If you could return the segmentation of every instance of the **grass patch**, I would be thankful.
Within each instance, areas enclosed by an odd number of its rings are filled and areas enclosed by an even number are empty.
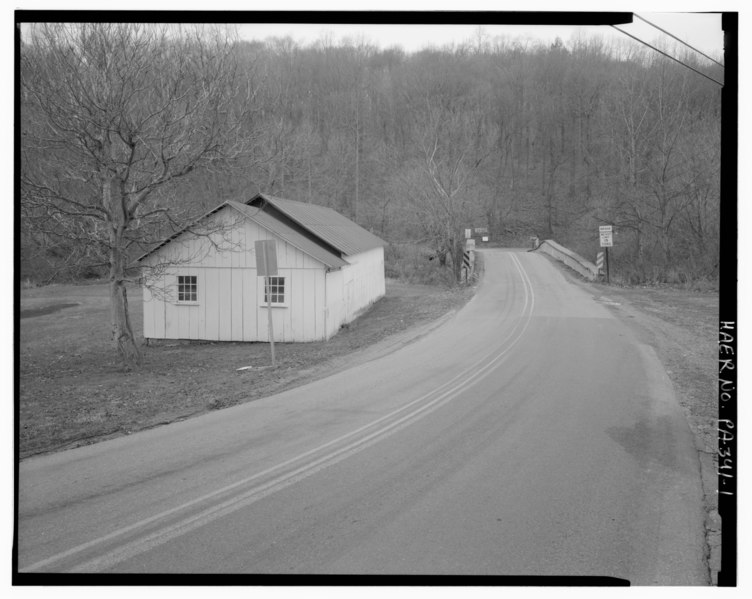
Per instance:
[[[335,363],[340,368],[355,352],[412,327],[430,322],[465,303],[472,295],[473,289],[423,285],[388,279],[386,296],[329,341],[310,343],[275,343],[277,367],[271,369],[268,343],[195,342],[165,341],[142,346],[145,364],[133,372],[123,367],[109,339],[109,294],[107,284],[58,285],[21,290],[21,311],[27,314],[20,322],[19,377],[19,457],[59,450],[155,426],[263,397],[326,375]],[[128,296],[134,331],[142,331],[143,314],[140,288],[129,287]],[[242,366],[251,366],[249,370],[237,371]]]

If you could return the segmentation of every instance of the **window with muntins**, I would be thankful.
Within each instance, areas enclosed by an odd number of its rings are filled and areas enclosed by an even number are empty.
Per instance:
[[[264,303],[279,304],[285,304],[285,277],[273,276],[266,278],[266,283],[264,295]]]
[[[178,302],[198,302],[197,293],[197,276],[178,276]]]

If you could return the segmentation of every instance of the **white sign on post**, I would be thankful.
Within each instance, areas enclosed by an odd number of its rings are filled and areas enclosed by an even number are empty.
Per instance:
[[[277,276],[277,266],[276,245],[274,240],[257,240],[255,243],[256,262],[257,276]]]
[[[613,247],[613,228],[611,225],[599,226],[600,243],[600,247]]]
[[[276,245],[274,240],[256,240],[255,245],[257,276],[264,276],[264,287],[267,304],[268,333],[271,351],[272,366],[276,366],[271,298],[270,284],[269,277],[277,276],[277,268]]]

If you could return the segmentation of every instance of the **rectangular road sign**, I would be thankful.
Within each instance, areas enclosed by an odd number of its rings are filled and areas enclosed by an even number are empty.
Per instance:
[[[613,247],[613,228],[611,225],[599,226],[600,243],[600,247]]]
[[[257,276],[277,276],[277,264],[276,245],[274,240],[259,240],[255,242],[256,264]]]

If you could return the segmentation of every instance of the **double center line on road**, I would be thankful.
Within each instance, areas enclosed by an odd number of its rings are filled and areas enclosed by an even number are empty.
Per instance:
[[[288,460],[244,479],[122,528],[20,569],[22,572],[49,571],[83,573],[100,572],[218,519],[294,484],[383,440],[445,405],[485,378],[502,364],[507,355],[523,336],[531,320],[535,301],[531,282],[517,256],[511,253],[510,257],[518,273],[524,289],[524,303],[517,321],[508,335],[486,355],[448,381],[420,397],[389,413],[348,433]],[[85,553],[96,551],[96,558],[86,558]],[[201,504],[211,504],[201,509]]]

